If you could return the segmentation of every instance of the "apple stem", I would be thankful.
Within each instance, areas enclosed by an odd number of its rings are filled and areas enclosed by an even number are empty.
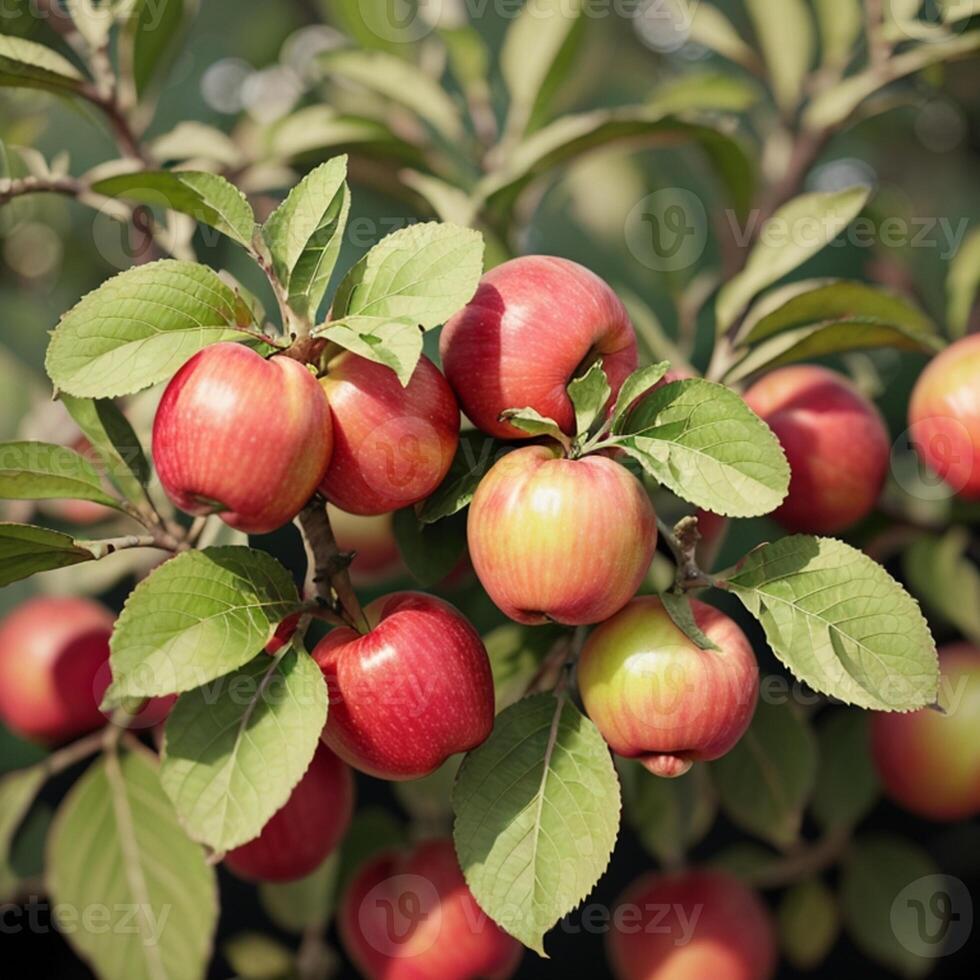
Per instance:
[[[830,833],[813,843],[803,843],[780,859],[763,866],[754,872],[749,872],[746,876],[747,883],[759,889],[781,889],[799,880],[820,873],[836,863],[848,846],[851,834],[849,829],[839,829]]]

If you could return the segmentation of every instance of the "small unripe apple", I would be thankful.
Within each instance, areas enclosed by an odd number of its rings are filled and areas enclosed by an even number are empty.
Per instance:
[[[358,870],[341,899],[337,926],[344,948],[366,980],[505,980],[513,974],[522,956],[521,944],[498,927],[478,906],[466,884],[450,840],[440,839],[423,842],[407,853],[387,851],[372,858]]]
[[[24,737],[44,742],[61,742],[96,729],[106,722],[98,707],[110,679],[110,672],[106,668],[114,617],[108,609],[88,599],[61,597],[32,598],[18,606],[0,623],[0,717],[11,730]]]
[[[446,379],[426,356],[421,357],[407,386],[403,387],[392,369],[345,351],[332,360],[321,383],[333,415],[334,447],[330,464],[320,485],[323,493],[333,503],[349,513],[365,515],[386,513],[412,505],[430,495],[446,475],[458,445],[460,417],[456,399]]]
[[[980,815],[980,648],[961,642],[940,649],[941,688],[940,703],[945,713],[929,708],[909,713],[873,713],[871,721],[872,755],[886,794],[899,805],[917,815],[938,821],[964,820]]]
[[[716,759],[730,750],[747,729],[755,709],[759,687],[758,666],[750,644],[738,624],[716,608],[696,600],[690,601],[696,625],[719,649],[700,650],[671,619],[659,598],[641,595],[591,633],[583,649],[578,670],[578,684],[586,710],[608,744],[618,755],[639,760],[652,774],[671,777],[684,774],[694,762]]]
[[[645,489],[627,469],[607,457],[596,455],[575,460],[563,458],[557,448],[536,445],[517,449],[497,461],[480,483],[469,511],[467,531],[470,556],[479,579],[495,604],[509,617],[525,624],[540,624],[550,620],[569,625],[591,624],[605,619],[622,607],[636,592],[649,567],[657,543],[656,515]]]
[[[528,434],[499,418],[506,409],[529,407],[556,421],[567,434],[575,434],[575,415],[566,387],[580,369],[592,360],[600,357],[614,397],[637,363],[636,337],[626,309],[608,284],[586,268],[570,260],[549,256],[525,256],[506,261],[485,274],[471,302],[447,322],[440,337],[440,350],[445,371],[466,415],[481,430],[504,439],[528,439]]]
[[[957,341],[932,360],[920,376],[913,391],[909,407],[910,436],[921,459],[959,495],[968,500],[980,500],[980,334],[974,334]]]
[[[804,365],[779,368],[756,382],[745,394],[745,402],[769,425],[783,446],[792,472],[787,498],[771,516],[790,532],[832,534],[845,530],[872,512],[886,479],[890,456],[890,438],[878,409],[843,376],[820,366]]]
[[[464,616],[448,603],[423,593],[402,592],[376,600],[363,610],[370,631],[363,635],[348,627],[336,627],[315,647],[313,655],[325,675],[331,703],[322,739],[348,764],[378,778],[391,780],[414,779],[434,771],[451,755],[475,748],[489,736],[494,719],[494,690],[489,660],[480,636]]]
[[[153,457],[161,482],[173,502],[185,512],[197,515],[216,513],[229,525],[249,534],[268,533],[291,521],[315,491],[326,470],[332,447],[330,410],[322,390],[308,367],[291,358],[279,355],[268,360],[241,344],[222,342],[205,348],[185,363],[166,388],[155,417],[153,429]]]
[[[664,875],[652,873],[640,877],[623,893],[614,910],[606,945],[615,980],[767,980],[774,974],[777,959],[775,933],[769,912],[756,893],[728,873],[698,870]]]
[[[338,548],[342,552],[352,552],[356,555],[348,568],[354,585],[376,585],[394,579],[404,569],[394,532],[393,516],[392,512],[376,515],[364,515],[352,514],[330,504],[328,508],[328,514]]]
[[[227,853],[225,864],[239,876],[248,880],[278,882],[297,879],[312,873],[336,847],[346,832],[353,812],[354,798],[354,784],[350,769],[321,743],[317,749],[308,769],[284,805],[266,824],[257,838]]]

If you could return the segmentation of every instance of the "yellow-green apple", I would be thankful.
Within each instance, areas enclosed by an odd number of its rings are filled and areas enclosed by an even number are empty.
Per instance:
[[[332,412],[334,427],[334,451],[320,489],[331,502],[347,512],[362,515],[381,514],[412,505],[430,495],[446,475],[458,445],[460,421],[459,409],[450,385],[432,362],[422,355],[407,386],[403,387],[392,369],[345,351],[332,359],[321,383]]]
[[[651,872],[637,879],[621,896],[613,912],[611,928],[607,936],[607,950],[615,980],[767,980],[774,974],[777,960],[775,932],[769,912],[756,893],[731,875],[720,871],[695,870],[663,875]]]
[[[42,597],[27,600],[12,611],[0,625],[0,717],[11,730],[27,738],[48,743],[62,742],[100,727],[106,720],[98,708],[111,676],[106,668],[114,617],[108,609],[89,599],[62,597]]]
[[[314,648],[314,656],[326,678],[331,704],[322,739],[348,764],[375,777],[391,780],[414,779],[432,772],[451,755],[475,748],[489,736],[494,718],[494,693],[489,660],[481,638],[465,617],[449,603],[423,593],[399,592],[377,600],[363,610],[369,631],[361,635],[349,627],[336,627]]]
[[[878,409],[843,376],[820,366],[800,365],[777,369],[756,382],[745,394],[745,401],[769,425],[782,444],[792,471],[788,495],[772,516],[788,531],[830,535],[845,530],[869,514],[875,506],[887,474],[890,455],[890,437]]]
[[[161,482],[173,502],[184,511],[198,515],[217,513],[228,525],[247,533],[267,533],[292,520],[313,494],[327,469],[332,447],[331,415],[325,396],[310,369],[290,357],[277,356],[267,360],[243,345],[223,342],[205,348],[185,363],[168,385],[161,400],[153,425],[153,457]]]
[[[673,777],[688,771],[694,762],[720,758],[738,741],[752,720],[759,689],[758,665],[750,645],[738,624],[717,609],[697,600],[690,601],[696,625],[719,649],[702,651],[672,620],[658,597],[641,595],[591,633],[583,649],[578,670],[578,683],[584,706],[605,740],[618,755],[637,759],[654,775]]]
[[[940,703],[945,713],[929,708],[910,713],[874,713],[871,720],[871,738],[872,754],[886,794],[903,808],[915,814],[937,821],[965,820],[980,815],[980,648],[966,643],[947,645],[940,650],[941,688]]]
[[[355,556],[349,568],[352,581],[355,585],[377,585],[397,577],[403,568],[393,526],[393,514],[389,512],[377,515],[364,515],[352,514],[330,504],[328,508],[328,514],[336,542],[341,552],[353,552]]]
[[[347,830],[353,812],[354,798],[354,784],[350,769],[321,743],[317,749],[308,769],[282,808],[273,815],[256,838],[228,852],[225,857],[225,864],[239,876],[248,880],[278,882],[292,880],[306,876],[316,869],[336,847]]]
[[[556,421],[567,434],[575,434],[575,413],[565,387],[580,370],[600,357],[614,397],[625,379],[637,366],[636,337],[626,309],[608,284],[586,268],[570,260],[549,256],[527,256],[509,260],[486,273],[470,303],[446,322],[439,342],[445,372],[467,417],[481,430],[504,439],[527,439],[530,435],[499,418],[506,409],[529,407]]]
[[[366,980],[505,980],[513,974],[522,956],[522,946],[494,923],[478,906],[466,884],[450,839],[435,839],[418,844],[410,852],[386,851],[371,858],[358,870],[341,899],[337,926],[344,948]]]
[[[550,620],[571,625],[598,623],[619,610],[636,592],[649,567],[657,543],[656,515],[645,489],[627,469],[602,454],[573,459],[563,458],[557,448],[536,444],[512,451],[496,462],[478,486],[469,511],[467,533],[470,555],[477,575],[493,601],[508,617],[525,624],[540,624]]]
[[[913,391],[909,407],[910,436],[922,460],[949,485],[953,491],[968,500],[980,500],[980,333],[958,340],[932,360],[920,376]]]

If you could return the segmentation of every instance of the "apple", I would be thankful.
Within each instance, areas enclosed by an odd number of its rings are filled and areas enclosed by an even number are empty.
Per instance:
[[[973,334],[952,344],[929,363],[915,385],[909,407],[910,436],[920,458],[958,494],[966,500],[980,500],[980,334]]]
[[[733,876],[721,871],[695,870],[662,875],[654,872],[641,876],[621,896],[613,912],[611,928],[607,936],[607,951],[615,980],[766,980],[774,975],[777,960],[775,932],[769,912],[757,894]]]
[[[886,795],[911,813],[937,821],[960,821],[980,815],[980,648],[966,643],[950,644],[940,650],[941,688],[940,702],[946,713],[929,708],[910,713],[873,713],[871,720],[871,741],[872,755]]]
[[[424,593],[400,592],[373,601],[364,611],[369,631],[363,635],[348,627],[335,628],[315,647],[313,655],[326,677],[331,702],[323,737],[327,745],[349,764],[368,774],[387,780],[415,779],[434,771],[451,755],[475,748],[489,736],[494,719],[494,691],[489,660],[481,638],[469,622],[451,604]]]
[[[465,882],[450,839],[435,839],[418,844],[409,852],[386,851],[369,859],[356,873],[342,897],[338,917],[338,931],[346,953],[367,980],[504,980],[514,974],[522,955],[522,946],[492,921],[477,904]]]
[[[328,372],[320,381],[333,415],[334,452],[320,487],[325,496],[342,510],[359,515],[378,515],[409,506],[431,495],[446,475],[458,446],[460,422],[459,408],[448,382],[429,359],[422,355],[407,386],[403,387],[392,369],[345,351],[329,361]]]
[[[671,619],[659,598],[641,595],[591,633],[582,650],[578,671],[578,685],[587,713],[615,753],[638,760],[654,775],[672,777],[688,772],[694,762],[717,759],[731,749],[747,729],[755,709],[759,688],[758,666],[750,644],[738,624],[717,609],[697,600],[690,601],[696,624],[720,650],[700,650]]]
[[[788,531],[832,535],[848,528],[872,512],[885,481],[890,459],[890,438],[884,422],[876,407],[843,376],[820,366],[802,365],[777,369],[756,382],[745,394],[745,401],[771,427],[785,451],[792,472],[788,495],[772,517]]]
[[[656,516],[645,489],[627,469],[605,456],[595,455],[574,460],[561,457],[559,449],[535,444],[512,451],[496,462],[479,484],[470,508],[467,529],[469,551],[477,576],[496,605],[509,617],[524,624],[539,624],[551,620],[571,626],[602,621],[617,611],[635,594],[651,563],[657,540]]]
[[[506,409],[530,407],[556,421],[567,434],[575,434],[575,413],[565,387],[583,367],[600,357],[614,398],[624,379],[637,368],[636,337],[626,309],[608,284],[586,268],[570,260],[549,256],[524,256],[507,261],[485,273],[471,302],[446,323],[439,342],[444,369],[466,415],[480,430],[503,439],[527,439],[531,436],[499,418]]]
[[[268,821],[257,838],[228,852],[224,859],[227,866],[237,875],[248,880],[278,882],[293,880],[311,874],[336,847],[346,832],[353,812],[354,786],[351,770],[322,744],[317,749],[309,767],[283,807]]]
[[[62,597],[39,597],[27,600],[15,608],[0,624],[0,717],[11,730],[26,738],[48,743],[62,742],[98,728],[106,721],[98,707],[110,679],[107,663],[114,617],[108,609],[89,599]]]
[[[392,512],[376,515],[361,515],[348,513],[329,503],[328,514],[337,545],[342,552],[353,552],[355,556],[349,568],[352,581],[355,585],[365,586],[383,583],[396,577],[404,570],[394,532]]]
[[[332,444],[330,409],[312,371],[291,357],[279,356],[267,360],[241,344],[222,342],[205,348],[186,362],[166,387],[153,424],[153,457],[160,480],[175,506],[195,516],[216,513],[229,525],[248,534],[268,533],[293,519],[314,493],[329,463]]]

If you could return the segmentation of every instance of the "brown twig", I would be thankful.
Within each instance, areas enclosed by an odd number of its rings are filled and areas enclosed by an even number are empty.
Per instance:
[[[782,858],[746,875],[748,883],[759,889],[779,889],[805,878],[819,873],[834,865],[845,851],[850,840],[850,833],[847,829],[829,833],[829,834],[815,843],[802,845]]]
[[[85,191],[83,183],[77,179],[69,176],[45,178],[33,176],[29,176],[21,178],[0,181],[0,205],[6,204],[14,198],[31,193],[54,193],[75,198]]]
[[[712,587],[725,588],[725,583],[701,569],[697,561],[696,554],[697,545],[701,537],[696,516],[686,516],[676,523],[673,529],[661,519],[657,519],[660,536],[668,546],[674,558],[677,569],[675,581],[675,590],[684,591]]]

